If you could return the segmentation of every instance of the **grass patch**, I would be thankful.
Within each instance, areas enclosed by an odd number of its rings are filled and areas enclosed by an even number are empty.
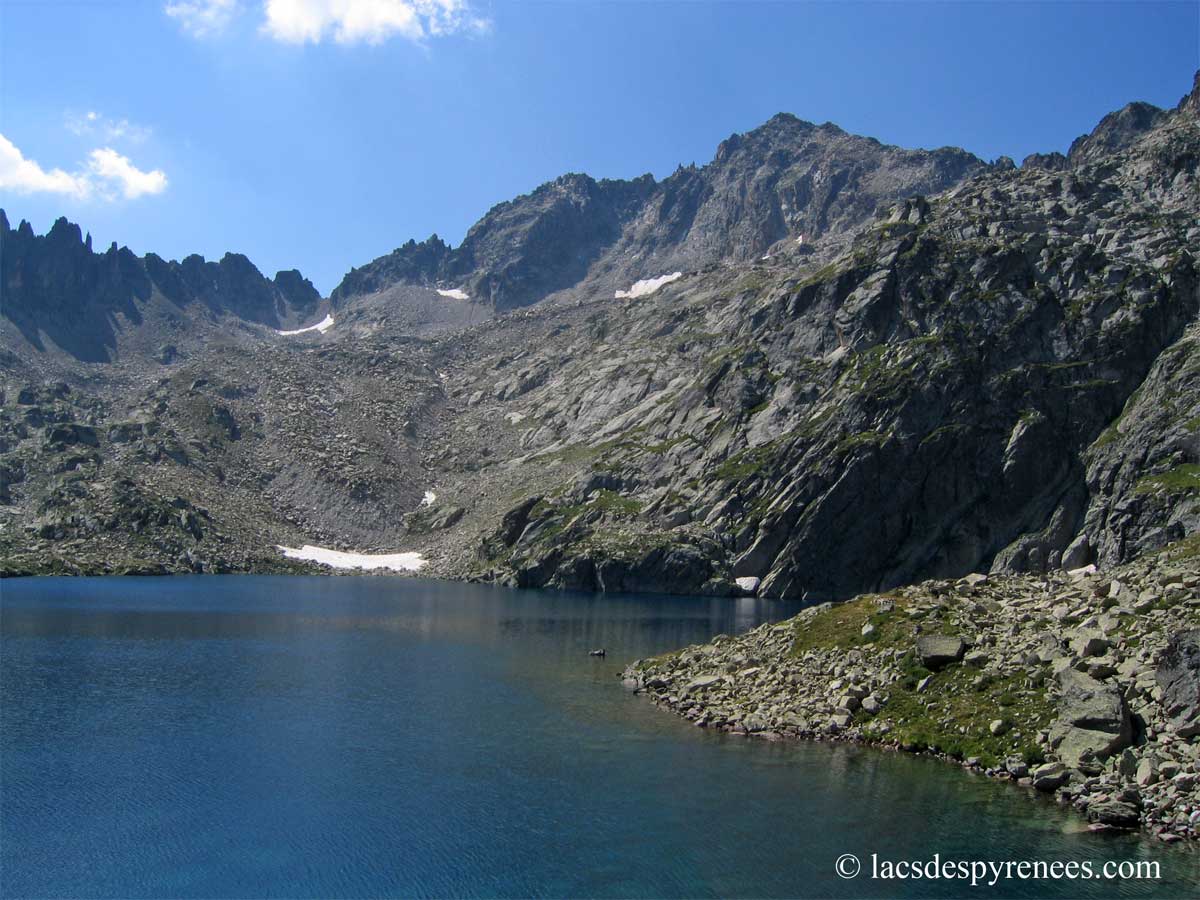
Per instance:
[[[908,603],[907,599],[880,595],[865,595],[834,606],[808,619],[796,622],[791,656],[800,656],[809,650],[839,648],[844,649],[869,645],[883,647],[899,646],[913,640],[912,634],[913,620],[904,611]],[[894,601],[895,607],[891,612],[880,612],[876,600],[885,598]],[[868,622],[875,626],[875,632],[867,638],[862,635],[862,629]]]
[[[1039,764],[1044,758],[1036,739],[1038,731],[1048,728],[1057,712],[1044,687],[1045,680],[1024,675],[1001,677],[979,676],[975,669],[953,666],[933,675],[924,692],[917,693],[912,679],[907,677],[891,690],[882,716],[892,721],[894,730],[891,735],[909,748],[942,752],[959,759],[978,757],[984,766],[995,765],[1012,756],[1022,757],[1029,765]],[[1010,730],[999,736],[990,734],[989,723],[998,719],[1009,722]]]
[[[1135,493],[1144,494],[1162,492],[1173,494],[1189,493],[1200,490],[1200,465],[1194,464],[1183,464],[1161,474],[1143,477],[1135,484]]]

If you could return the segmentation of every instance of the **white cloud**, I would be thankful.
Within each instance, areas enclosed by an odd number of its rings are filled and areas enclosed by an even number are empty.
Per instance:
[[[126,157],[109,148],[94,149],[90,154],[86,166],[75,172],[71,173],[58,168],[45,170],[34,160],[26,159],[18,148],[0,133],[0,190],[9,190],[20,194],[47,193],[63,195],[81,199],[95,198],[110,201],[120,196],[130,200],[148,194],[158,194],[166,189],[168,182],[165,174],[162,170],[141,171]]]
[[[93,110],[82,114],[71,112],[65,113],[64,122],[66,129],[78,136],[96,136],[106,142],[126,141],[133,143],[143,143],[151,134],[151,129],[131,122],[126,118],[114,119]]]
[[[205,37],[223,32],[237,11],[238,0],[173,0],[164,7],[165,14],[177,21],[184,30],[196,37]]]
[[[377,45],[394,36],[398,36],[415,41],[462,32],[484,33],[490,29],[490,22],[474,13],[465,0],[266,0],[264,5],[265,19],[261,30],[272,38],[287,43],[317,43],[329,37],[341,44],[365,43]]]
[[[89,169],[99,180],[117,186],[126,199],[133,199],[146,194],[159,194],[165,190],[168,182],[165,174],[162,170],[141,171],[126,157],[109,148],[95,149],[90,154]]]
[[[10,190],[18,194],[47,193],[62,194],[81,198],[91,194],[91,184],[85,176],[71,174],[59,169],[44,170],[37,162],[25,158],[19,149],[4,136],[0,134],[0,189]]]

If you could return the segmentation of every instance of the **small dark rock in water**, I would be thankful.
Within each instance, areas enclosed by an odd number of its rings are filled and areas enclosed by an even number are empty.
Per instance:
[[[606,651],[603,647],[599,649],[591,650],[589,653],[590,656],[597,657],[606,657]]]
[[[1139,821],[1139,810],[1135,805],[1116,799],[1111,799],[1090,805],[1088,811],[1088,817],[1090,821],[1118,828],[1137,828]]]

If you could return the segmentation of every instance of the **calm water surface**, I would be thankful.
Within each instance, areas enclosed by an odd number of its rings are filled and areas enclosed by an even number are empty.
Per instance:
[[[621,690],[616,675],[627,661],[792,614],[787,604],[671,597],[573,595],[385,578],[206,577],[161,579],[25,579],[0,581],[0,893],[7,897],[452,896],[949,896],[1196,896],[1200,855],[1136,838],[1106,838],[1078,832],[1079,823],[1050,803],[934,762],[845,747],[773,744],[704,732]],[[1055,860],[1157,860],[1164,875],[1160,881],[1004,882],[991,888],[950,881],[872,881],[870,854],[882,859]],[[843,852],[861,856],[867,870],[852,881],[837,877],[833,863]],[[589,658],[588,648],[607,647],[607,660]]]

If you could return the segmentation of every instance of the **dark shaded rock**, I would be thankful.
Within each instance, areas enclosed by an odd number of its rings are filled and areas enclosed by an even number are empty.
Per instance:
[[[1125,828],[1129,829],[1139,827],[1140,809],[1133,804],[1116,799],[1107,799],[1088,805],[1087,816],[1089,821],[1117,828]]]
[[[1156,670],[1156,680],[1163,693],[1162,704],[1176,732],[1180,737],[1189,738],[1200,734],[1200,629],[1172,634]]]
[[[49,426],[46,431],[46,446],[54,448],[59,448],[81,444],[95,447],[100,444],[94,427],[75,423],[65,423]]]

